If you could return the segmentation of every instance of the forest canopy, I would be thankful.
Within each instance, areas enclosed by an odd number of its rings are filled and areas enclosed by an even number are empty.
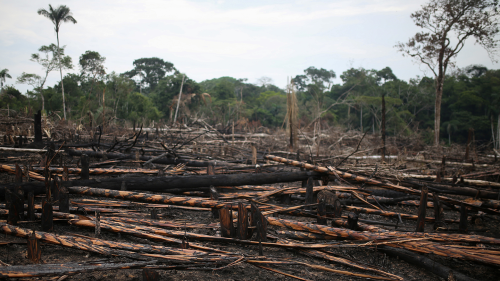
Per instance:
[[[246,78],[222,77],[198,82],[175,68],[173,63],[156,57],[134,59],[132,70],[121,74],[106,69],[106,58],[96,51],[86,51],[79,59],[80,74],[66,74],[63,79],[66,96],[67,119],[85,122],[91,117],[98,122],[128,122],[148,124],[152,121],[167,123],[171,122],[179,101],[178,121],[187,122],[194,118],[203,118],[211,125],[226,128],[232,123],[273,128],[282,128],[285,122],[286,110],[286,91],[268,82],[259,85],[248,83]],[[381,125],[381,96],[385,96],[387,111],[386,131],[388,135],[411,135],[417,133],[422,134],[428,143],[432,143],[434,120],[434,77],[416,77],[407,81],[400,80],[390,67],[379,69],[350,68],[338,74],[331,70],[311,66],[293,78],[298,103],[300,128],[307,128],[314,121],[324,128],[337,125],[350,129],[380,133]],[[472,65],[463,69],[459,69],[446,76],[443,92],[441,138],[444,143],[465,142],[469,128],[474,128],[476,139],[486,142],[493,140],[497,131],[500,99],[500,70],[492,70],[480,65]],[[60,83],[46,87],[36,84],[24,96],[12,86],[4,87],[0,99],[1,106],[15,110],[45,110],[47,114],[55,113],[62,115],[62,96]],[[342,83],[335,84],[332,79],[338,76]]]

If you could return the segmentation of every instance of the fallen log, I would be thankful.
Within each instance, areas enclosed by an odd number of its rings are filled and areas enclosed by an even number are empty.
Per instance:
[[[285,260],[283,261],[259,260],[251,260],[249,259],[245,261],[253,265],[259,264],[258,265],[264,264],[268,265],[287,265],[285,264],[294,265],[302,265],[311,268],[315,269],[343,275],[355,277],[359,277],[368,279],[385,280],[401,280],[387,277],[368,275],[367,274],[351,272],[342,270],[334,269],[329,267],[302,262]]]
[[[251,264],[254,265],[256,267],[271,271],[272,272],[276,273],[292,278],[299,280],[306,281],[311,281],[313,280],[303,278],[287,273],[281,271],[274,268],[272,268],[265,266],[257,264]]]
[[[388,183],[384,183],[373,179],[355,175],[345,172],[340,171],[332,167],[327,168],[325,167],[321,167],[297,161],[287,159],[271,155],[266,155],[265,158],[271,160],[278,162],[285,163],[285,164],[303,168],[308,170],[312,170],[317,172],[330,174],[339,176],[343,178],[376,186],[402,192],[409,194],[416,195],[420,196],[422,191],[414,189]],[[443,196],[438,196],[439,200],[449,203],[457,205],[463,204],[467,207],[476,210],[478,210],[492,214],[500,215],[500,211],[484,208],[468,203],[464,201],[458,200]],[[427,195],[433,198],[434,194],[430,193]]]
[[[264,246],[287,248],[321,249],[329,246],[329,244],[306,244],[292,243],[284,244],[280,243],[264,242],[245,240],[241,240],[233,238],[214,236],[195,233],[184,231],[167,230],[161,228],[130,224],[112,220],[104,219],[101,222],[101,229],[116,232],[127,233],[139,237],[147,238],[160,241],[168,239],[185,238],[191,241],[205,241],[225,243],[234,243],[250,245],[259,245],[260,243]],[[94,228],[95,224],[94,221],[88,220],[76,220],[70,220],[70,224],[83,227]],[[197,249],[204,250],[210,249],[225,254],[230,254],[230,253],[211,248],[198,246]],[[195,243],[189,242],[190,247],[195,248],[193,245]]]
[[[301,172],[289,172],[250,174],[224,174],[212,175],[190,176],[149,177],[137,177],[115,178],[80,180],[67,181],[61,184],[66,187],[73,186],[85,186],[118,190],[122,189],[123,184],[127,190],[138,190],[164,192],[197,190],[209,191],[209,185],[216,186],[260,185],[287,182],[292,182],[304,180],[311,176],[315,177],[319,177],[321,173],[306,171]],[[42,182],[29,182],[20,184],[26,194],[33,191],[35,195],[45,193],[45,184]],[[4,196],[6,188],[13,190],[14,187],[19,186],[19,184],[5,184],[0,187],[0,197]]]
[[[4,171],[9,173],[12,174],[16,174],[15,167],[14,167],[7,165],[0,165],[0,171]],[[29,171],[29,177],[39,181],[43,181],[46,179],[41,175],[31,171]]]
[[[74,186],[68,187],[69,193],[78,194],[91,196],[112,198],[142,202],[153,203],[159,203],[176,205],[189,206],[208,208],[217,208],[219,209],[227,206],[232,203],[219,202],[219,201],[201,198],[179,197],[174,197],[165,195],[144,193],[125,191],[96,188],[92,188],[83,186]]]
[[[77,263],[55,264],[27,265],[1,266],[0,269],[0,278],[29,278],[49,276],[71,275],[79,273],[123,269],[143,268],[150,265],[155,265],[158,261],[137,261],[139,262],[117,263],[91,263],[93,262],[85,263]]]
[[[89,174],[94,175],[102,175],[125,174],[151,174],[155,175],[158,174],[159,170],[143,169],[119,169],[113,168],[115,169],[107,168],[94,168],[89,170]],[[49,167],[49,171],[53,173],[63,173],[64,168],[54,167]],[[82,169],[80,168],[67,168],[69,174],[80,174]],[[43,167],[32,167],[33,171],[42,172],[46,169]],[[166,171],[167,174],[170,171]]]
[[[327,253],[322,251],[309,249],[299,249],[300,252],[312,257],[321,258],[331,262],[333,262],[352,267],[357,269],[369,271],[378,274],[388,277],[395,280],[402,280],[404,279],[398,276],[381,270],[376,268],[365,265],[343,258],[334,256],[332,253]]]
[[[148,244],[135,244],[123,242],[112,241],[100,239],[78,235],[73,234],[73,236],[59,236],[62,238],[68,237],[77,241],[89,244],[107,247],[109,248],[123,250],[132,251],[142,253],[146,253],[166,255],[205,255],[207,252],[187,249],[175,248],[164,246],[160,246]]]
[[[97,151],[87,150],[79,150],[67,149],[66,152],[71,156],[81,156],[82,154],[86,154],[90,157],[97,158],[101,158],[106,157],[109,159],[137,159],[135,154],[109,153]],[[175,165],[184,163],[188,166],[197,167],[206,167],[210,164],[214,164],[214,161],[201,161],[191,160],[173,157],[171,158],[165,157],[154,160],[153,163],[162,164]],[[156,156],[147,156],[141,155],[138,160],[145,161],[149,161]],[[220,165],[225,165],[230,164],[220,161],[216,162]]]
[[[474,240],[491,240],[492,238],[478,236],[464,235],[457,236],[455,240],[451,235],[447,235],[418,233],[404,233],[395,231],[387,232],[363,232],[343,229],[324,226],[310,223],[306,223],[270,217],[267,217],[269,224],[299,231],[306,231],[329,236],[337,237],[337,239],[366,240],[378,241],[382,240],[400,238],[426,238],[433,239],[437,236],[446,237],[446,240],[457,242],[471,242]],[[432,253],[446,257],[467,259],[488,264],[500,265],[500,256],[498,251],[492,251],[480,248],[462,248],[451,245],[443,245],[433,242],[424,243],[420,241],[416,242],[406,242],[388,242],[389,246],[402,248],[416,252],[425,253]],[[499,239],[493,239],[499,241]]]
[[[450,272],[453,274],[454,280],[459,281],[478,281],[475,279],[467,276],[450,268],[436,262],[426,257],[407,250],[401,249],[385,246],[378,246],[377,249],[391,256],[397,257],[407,262],[418,266],[437,275],[446,280],[449,280]]]
[[[390,211],[384,211],[368,208],[359,207],[353,206],[347,206],[343,208],[349,211],[353,211],[363,213],[372,214],[389,217],[396,217],[401,216],[402,219],[414,220],[418,220],[418,216],[409,214],[392,212]],[[425,217],[425,221],[428,222],[434,222],[434,218],[432,217]],[[458,223],[458,221],[456,220],[450,219],[446,219],[447,224],[448,223]]]
[[[276,218],[274,217],[267,217],[269,224],[295,230],[296,231],[302,231],[335,237],[339,239],[366,240],[380,240],[398,238],[423,238],[438,242],[478,243],[485,244],[500,245],[500,239],[477,235],[450,234],[442,233],[425,233],[403,232],[396,231],[374,232],[371,233],[331,227],[316,224]]]
[[[298,240],[336,240],[337,238],[332,236],[324,235],[308,232],[297,231],[283,230],[275,230],[276,234],[284,235],[288,238]]]
[[[133,252],[121,250],[111,249],[106,247],[95,245],[90,245],[86,243],[79,242],[71,238],[61,237],[58,235],[40,231],[36,231],[35,234],[35,238],[43,242],[47,243],[54,244],[76,249],[92,252],[109,256],[121,256],[130,258],[138,260],[148,260],[149,258],[145,257]],[[18,227],[4,223],[0,223],[0,232],[10,235],[12,235],[28,239],[32,234],[32,230]]]
[[[418,186],[427,185],[431,190],[434,189],[439,190],[439,192],[444,193],[474,197],[478,198],[491,199],[498,199],[499,191],[492,191],[474,188],[464,186],[452,185],[442,184],[444,183],[426,182],[419,181],[409,178],[405,178],[401,183],[407,185],[414,186]]]
[[[500,188],[500,183],[488,181],[481,180],[465,179],[464,178],[463,182],[468,185],[484,187]],[[433,175],[424,175],[408,174],[404,174],[402,175],[406,178],[421,179],[435,180],[437,176]],[[450,184],[453,180],[453,178],[442,178],[442,180],[445,180],[450,182]]]

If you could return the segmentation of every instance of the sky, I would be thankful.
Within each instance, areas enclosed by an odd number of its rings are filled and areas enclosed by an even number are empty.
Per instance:
[[[341,83],[339,76],[350,67],[380,70],[388,65],[398,78],[405,80],[419,76],[433,76],[430,71],[398,52],[394,46],[399,42],[405,42],[419,30],[410,17],[411,13],[419,9],[427,1],[387,0],[315,1],[295,0],[282,1],[168,0],[98,0],[49,2],[28,0],[0,0],[0,69],[7,68],[13,79],[7,79],[7,84],[13,85],[24,93],[32,86],[16,84],[16,78],[24,72],[42,75],[42,67],[30,60],[31,54],[36,53],[41,46],[57,42],[52,21],[36,13],[38,9],[65,5],[69,7],[78,24],[62,23],[59,34],[61,45],[66,45],[65,53],[73,58],[74,69],[65,72],[79,73],[78,59],[87,50],[96,51],[106,58],[105,65],[107,72],[123,73],[132,69],[134,59],[149,57],[157,57],[170,62],[180,71],[196,81],[228,76],[239,78],[247,78],[249,83],[257,83],[262,76],[270,77],[275,85],[284,88],[288,77],[303,74],[303,70],[311,66],[335,71],[337,78],[334,82]],[[458,68],[474,64],[481,64],[492,69],[498,69],[498,64],[492,63],[485,50],[470,40],[456,58]],[[46,85],[52,86],[60,80],[59,72],[51,72]]]

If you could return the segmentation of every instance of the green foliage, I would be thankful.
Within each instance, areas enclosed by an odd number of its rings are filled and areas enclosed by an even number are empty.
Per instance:
[[[221,83],[222,82],[227,82],[232,84],[235,85],[238,81],[237,79],[232,77],[224,76],[225,77],[216,78],[208,80],[205,80],[199,83],[201,88],[203,92],[207,92],[208,93],[213,92],[217,84]]]
[[[80,56],[79,62],[81,69],[82,75],[91,76],[95,78],[97,76],[101,76],[105,75],[105,70],[104,65],[103,65],[106,59],[106,58],[101,56],[98,52],[94,51],[86,51],[85,53]]]
[[[150,95],[150,96],[154,103],[159,109],[163,115],[168,116],[173,110],[174,112],[183,77],[183,74],[178,72],[172,75],[167,76],[161,79],[155,89]],[[201,89],[199,84],[193,80],[186,76],[185,75],[184,79],[182,95],[184,95],[184,98],[191,94],[201,94]],[[185,106],[191,108],[200,101],[200,98],[197,96]]]
[[[146,120],[158,120],[162,115],[160,111],[155,107],[150,99],[144,95],[136,92],[131,92],[127,97],[127,108],[126,112],[128,113],[125,118],[133,121],[140,122]]]
[[[219,129],[228,127],[232,122],[246,120],[269,127],[282,127],[286,113],[286,95],[284,90],[270,83],[264,77],[259,85],[246,83],[247,79],[238,79],[231,77],[223,77],[197,82],[174,69],[172,64],[157,58],[145,58],[134,61],[134,70],[118,75],[113,72],[105,76],[104,66],[105,58],[95,51],[88,51],[80,57],[81,75],[67,74],[62,81],[65,85],[67,113],[71,119],[87,122],[89,111],[93,114],[95,122],[100,123],[105,120],[130,121],[141,123],[162,118],[171,119],[179,101],[179,114],[177,120],[187,121],[191,118],[202,118]],[[375,133],[380,132],[381,124],[381,96],[385,95],[387,135],[418,135],[431,140],[434,124],[435,78],[417,77],[408,81],[399,80],[389,67],[378,70],[358,68],[347,69],[340,76],[342,83],[333,85],[334,72],[321,68],[309,67],[300,75],[295,76],[293,82],[296,86],[299,111],[299,121],[303,128],[315,122],[336,123],[351,129],[365,130],[370,129]],[[500,70],[489,70],[482,66],[473,65],[446,77],[443,90],[441,136],[447,138],[447,142],[466,142],[468,128],[474,128],[476,139],[486,142],[492,139],[492,127],[496,129],[500,110]],[[2,95],[0,101],[2,107],[21,108],[27,104],[35,108],[40,107],[38,97],[45,97],[46,111],[50,112],[62,112],[62,96],[60,83],[48,88],[43,88],[43,77],[36,74],[23,73],[18,79],[18,83],[27,83],[35,88],[26,97],[10,86]],[[32,59],[44,66],[46,70],[54,69],[55,54],[64,52],[53,44],[39,49],[43,55],[33,54]],[[148,90],[141,94],[131,76],[142,72],[145,83],[149,85]],[[178,94],[183,83],[181,99]],[[174,74],[163,76],[173,70]]]
[[[57,34],[59,32],[60,26],[62,22],[71,22],[75,24],[78,22],[74,19],[70,10],[67,6],[63,5],[61,5],[55,9],[49,4],[49,10],[41,9],[38,10],[38,14],[47,17],[54,24],[54,28]]]
[[[267,91],[260,94],[260,95],[256,100],[258,107],[254,109],[251,119],[260,121],[262,125],[272,127],[276,127],[281,126],[284,120],[286,114],[287,108],[287,98],[285,94],[272,91]]]
[[[145,83],[144,87],[149,87],[148,92],[154,91],[160,80],[165,77],[166,73],[173,71],[177,71],[172,63],[156,57],[150,58],[144,58],[138,59],[133,62],[134,68],[130,71],[124,73],[123,75],[130,78],[137,76],[139,76],[141,84]]]
[[[232,83],[226,80],[222,80],[216,84],[212,92],[209,92],[212,96],[213,97],[218,100],[225,100],[235,98],[235,90],[234,83]]]
[[[8,74],[9,69],[4,69],[0,71],[0,85],[3,91],[3,87],[6,80],[6,78],[12,78],[10,74]]]
[[[3,91],[0,95],[0,108],[6,109],[9,108],[18,111],[23,110],[28,104],[28,99],[26,96],[22,95],[20,91],[15,88],[11,86],[8,86],[3,89]]]

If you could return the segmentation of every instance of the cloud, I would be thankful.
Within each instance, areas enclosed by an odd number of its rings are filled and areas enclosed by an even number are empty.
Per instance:
[[[105,65],[109,71],[123,72],[131,69],[134,59],[156,56],[171,62],[179,69],[197,80],[209,79],[224,75],[255,80],[263,76],[269,76],[280,86],[284,86],[287,76],[301,74],[306,67],[313,66],[336,70],[338,74],[347,69],[351,60],[367,68],[395,67],[398,77],[413,77],[422,71],[408,59],[403,57],[393,48],[397,41],[405,41],[418,29],[408,16],[428,0],[407,1],[395,0],[364,0],[352,1],[310,0],[240,1],[206,0],[90,0],[84,1],[68,0],[63,3],[69,6],[78,24],[63,23],[60,35],[62,45],[67,45],[66,52],[76,64],[79,56],[87,50],[97,51],[107,58]],[[38,72],[38,66],[29,61],[30,54],[36,52],[40,46],[55,42],[55,34],[52,23],[47,19],[36,14],[37,9],[47,5],[36,1],[19,0],[15,1],[3,1],[0,13],[0,60],[2,68],[9,68],[14,77],[25,71]],[[474,53],[480,47],[472,46],[463,52],[471,55],[466,58],[459,55],[458,60],[485,64],[490,67],[490,63]],[[57,75],[52,75],[47,83],[51,86],[58,81]]]
[[[206,55],[240,56],[258,48],[259,44],[254,44],[243,42],[236,42],[229,40],[225,41],[219,40],[210,40],[177,36],[161,35],[147,41],[148,45],[160,49],[164,49],[173,53],[181,53],[185,52],[190,53],[198,53]]]

